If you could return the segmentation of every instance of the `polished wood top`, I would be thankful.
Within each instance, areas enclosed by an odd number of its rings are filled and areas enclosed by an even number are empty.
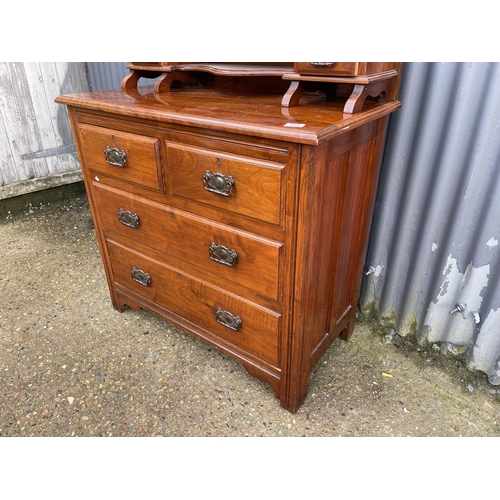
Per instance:
[[[107,90],[60,96],[55,102],[77,108],[94,110],[137,118],[180,125],[198,126],[207,129],[223,131],[306,144],[316,145],[335,136],[393,112],[401,106],[399,100],[385,103],[366,101],[362,112],[351,114],[343,114],[345,99],[339,99],[328,101],[318,95],[305,95],[298,106],[287,108],[281,106],[282,94],[259,91],[211,88],[185,88],[163,93],[154,93],[152,87],[141,87],[140,90],[126,91],[119,89]]]

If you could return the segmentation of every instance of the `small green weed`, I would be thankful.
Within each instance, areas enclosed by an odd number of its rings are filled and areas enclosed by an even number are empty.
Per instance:
[[[31,214],[35,212],[36,210],[43,209],[43,203],[39,203],[39,206],[34,205],[31,203],[29,203],[25,206],[28,208],[28,212]],[[50,205],[50,203],[46,204],[49,205]]]

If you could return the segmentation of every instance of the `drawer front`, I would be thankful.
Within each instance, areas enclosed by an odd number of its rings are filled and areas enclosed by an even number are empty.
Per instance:
[[[193,323],[199,327],[214,334],[239,348],[252,354],[274,366],[278,366],[278,340],[281,315],[259,307],[223,291],[193,277],[179,272],[175,269],[109,240],[107,244],[115,282],[119,286],[129,290],[135,294],[148,299]]]
[[[351,62],[319,62],[315,63],[309,62],[300,62],[296,64],[296,72],[301,74],[308,75],[342,76],[355,76],[357,72],[357,63]]]
[[[200,270],[200,276],[224,288],[232,283],[236,283],[273,299],[278,300],[280,259],[283,244],[224,226],[170,207],[166,207],[160,204],[104,186],[94,182],[93,190],[101,225],[106,228],[173,256],[188,263],[188,268]]]
[[[167,142],[167,159],[166,163],[167,189],[170,194],[256,219],[280,225],[282,209],[282,176],[284,165],[268,161],[264,161],[175,143]]]
[[[160,139],[84,124],[80,124],[79,129],[85,166],[92,171],[105,174],[133,184],[159,191],[163,191],[159,151],[160,147]]]

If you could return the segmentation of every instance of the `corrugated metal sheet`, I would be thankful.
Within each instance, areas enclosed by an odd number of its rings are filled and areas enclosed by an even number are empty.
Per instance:
[[[91,89],[94,90],[104,90],[108,89],[119,88],[122,80],[130,71],[125,67],[130,63],[128,62],[87,62]]]
[[[404,66],[400,97],[403,107],[391,117],[366,264],[369,271],[363,282],[361,304],[362,308],[375,307],[380,317],[391,317],[399,334],[415,333],[420,343],[433,343],[444,352],[465,353],[469,368],[486,372],[492,384],[500,384],[500,297],[499,266],[500,244],[500,63],[408,63]]]
[[[66,108],[53,102],[60,93],[70,93],[88,90],[88,84],[85,63],[32,63],[0,62],[0,200],[34,191],[78,181],[82,179],[76,153],[68,151],[73,141]]]

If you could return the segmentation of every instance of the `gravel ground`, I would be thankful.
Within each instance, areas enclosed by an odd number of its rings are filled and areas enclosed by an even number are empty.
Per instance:
[[[154,436],[201,437],[260,436],[357,437],[456,436],[496,437],[500,435],[500,388],[489,385],[483,375],[470,372],[456,359],[446,359],[432,348],[424,349],[375,324],[360,319],[350,342],[336,341],[311,374],[308,397],[296,414],[291,414],[280,407],[271,390],[263,383],[251,377],[238,362],[148,312],[128,310],[121,314],[112,308],[86,196],[41,206],[7,218],[0,223],[3,272],[0,277],[0,436],[37,437],[96,436],[147,437]]]

